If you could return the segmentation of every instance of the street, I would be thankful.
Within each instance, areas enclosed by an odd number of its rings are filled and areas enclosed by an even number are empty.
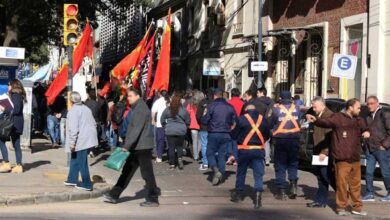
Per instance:
[[[238,204],[230,203],[230,190],[234,188],[235,175],[233,166],[228,166],[228,179],[221,186],[213,187],[207,179],[210,172],[198,171],[199,164],[186,157],[186,165],[183,171],[168,169],[168,164],[164,162],[155,165],[156,178],[161,191],[160,208],[139,208],[139,203],[143,201],[143,181],[138,171],[127,189],[123,194],[119,204],[114,205],[103,202],[103,198],[62,203],[56,203],[35,205],[0,207],[1,214],[0,219],[175,219],[279,219],[334,219],[360,219],[353,216],[341,218],[336,215],[333,209],[335,205],[333,192],[331,193],[330,202],[331,207],[316,209],[306,208],[306,203],[311,201],[315,194],[316,188],[316,180],[313,174],[306,171],[300,171],[299,196],[296,200],[289,200],[285,202],[275,200],[272,194],[274,187],[273,179],[274,173],[272,166],[266,168],[266,174],[264,178],[265,188],[263,195],[263,207],[259,210],[254,210],[251,198],[246,197],[244,203]],[[89,161],[92,165],[92,175],[101,175],[109,184],[115,184],[118,173],[104,167],[101,158],[106,158],[105,153]],[[364,204],[369,215],[366,219],[390,219],[388,212],[390,204],[378,202]],[[62,150],[48,150],[46,154],[64,156]],[[375,185],[381,195],[385,194],[382,182],[376,182]],[[247,176],[247,184],[253,184],[251,170]],[[40,169],[51,165],[41,165]],[[57,181],[60,187],[61,182]],[[251,192],[248,185],[248,192]]]

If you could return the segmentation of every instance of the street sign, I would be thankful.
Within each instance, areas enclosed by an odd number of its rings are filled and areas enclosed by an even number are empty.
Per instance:
[[[252,61],[251,64],[251,71],[268,71],[268,62],[266,61]]]
[[[219,59],[217,58],[204,58],[203,69],[203,75],[206,76],[220,76],[221,74],[221,64]]]
[[[24,48],[8,47],[0,47],[0,58],[9,59],[24,59],[25,57],[25,50]]]
[[[332,66],[331,76],[341,78],[349,79],[353,80],[355,77],[356,70],[357,64],[357,57],[355,56],[348,55],[344,55],[336,53],[337,54],[334,54]]]

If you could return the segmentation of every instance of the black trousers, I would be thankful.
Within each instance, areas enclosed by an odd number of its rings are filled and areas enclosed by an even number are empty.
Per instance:
[[[140,150],[138,151],[131,151],[129,156],[122,170],[122,173],[118,180],[116,184],[110,192],[110,195],[115,198],[119,198],[122,192],[126,189],[138,167],[140,168],[141,175],[145,182],[146,183],[145,188],[147,192],[147,196],[146,201],[156,201],[158,197],[158,191],[154,174],[152,160],[152,150]]]
[[[184,141],[186,136],[175,136],[167,135],[168,148],[169,164],[171,165],[175,165],[176,161],[176,154],[177,152],[177,158],[182,158],[183,156],[183,149]],[[175,152],[176,149],[176,153]]]

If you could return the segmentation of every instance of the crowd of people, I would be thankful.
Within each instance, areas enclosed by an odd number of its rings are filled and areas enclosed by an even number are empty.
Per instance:
[[[83,102],[79,93],[73,92],[70,97],[73,106],[67,111],[65,94],[60,95],[52,106],[41,108],[44,98],[42,85],[37,85],[34,89],[33,105],[34,121],[34,129],[46,132],[49,136],[53,147],[63,146],[70,155],[70,167],[68,177],[64,184],[84,190],[92,190],[93,186],[89,177],[88,156],[93,157],[102,149],[113,149],[119,147],[124,151],[129,151],[130,155],[123,167],[121,175],[112,190],[104,195],[108,202],[116,203],[139,167],[146,184],[147,198],[140,206],[155,207],[159,205],[159,192],[153,170],[153,162],[160,163],[166,160],[170,169],[185,169],[184,157],[189,154],[194,161],[199,162],[199,171],[212,170],[211,184],[216,186],[223,183],[226,177],[226,165],[237,166],[235,189],[231,193],[231,202],[241,202],[245,197],[244,189],[246,174],[249,167],[253,170],[254,186],[254,208],[262,207],[263,178],[266,166],[273,160],[275,171],[275,181],[278,191],[274,197],[280,200],[295,199],[298,193],[298,172],[301,129],[301,118],[313,124],[314,155],[318,155],[320,161],[329,161],[324,165],[313,165],[313,170],[318,180],[318,189],[315,200],[306,206],[313,208],[326,207],[328,203],[328,189],[330,185],[336,192],[336,207],[338,215],[348,215],[349,197],[352,202],[352,214],[364,216],[368,214],[363,209],[363,201],[375,201],[373,179],[376,163],[379,163],[386,189],[389,193],[382,201],[390,201],[390,113],[383,110],[377,97],[371,96],[366,100],[370,113],[366,118],[359,116],[361,104],[357,99],[348,100],[343,111],[334,113],[326,107],[325,99],[316,96],[311,103],[312,109],[304,114],[301,110],[303,103],[298,96],[293,97],[289,91],[282,91],[279,100],[275,101],[269,97],[265,88],[249,90],[242,94],[235,88],[228,92],[218,88],[205,91],[193,90],[184,92],[176,91],[170,95],[166,90],[156,91],[152,99],[144,99],[141,92],[135,88],[114,89],[109,92],[97,91],[91,88],[88,92],[88,99]],[[23,173],[20,145],[20,136],[23,131],[23,105],[27,99],[22,85],[17,79],[9,83],[9,94],[14,106],[11,112],[0,105],[0,111],[12,116],[14,128],[10,136],[16,152],[16,166],[12,168],[9,162],[5,140],[0,140],[0,147],[3,158],[0,172]],[[361,196],[361,172],[360,157],[363,149],[367,159],[366,174],[367,189],[365,195]],[[36,109],[47,109],[44,114]],[[83,181],[77,181],[80,172]]]

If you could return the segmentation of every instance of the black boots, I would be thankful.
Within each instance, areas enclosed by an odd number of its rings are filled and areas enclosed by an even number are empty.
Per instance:
[[[234,190],[231,193],[231,201],[237,203],[239,203],[243,201],[244,200],[244,196],[242,191]]]
[[[292,199],[296,199],[297,193],[297,181],[299,180],[293,180],[295,181],[290,181],[289,192],[289,198]]]
[[[279,189],[279,191],[277,195],[274,197],[278,200],[287,200],[288,197],[286,193],[285,189]]]
[[[256,192],[256,194],[254,202],[254,208],[257,209],[261,208],[262,206],[262,193],[260,192]]]

